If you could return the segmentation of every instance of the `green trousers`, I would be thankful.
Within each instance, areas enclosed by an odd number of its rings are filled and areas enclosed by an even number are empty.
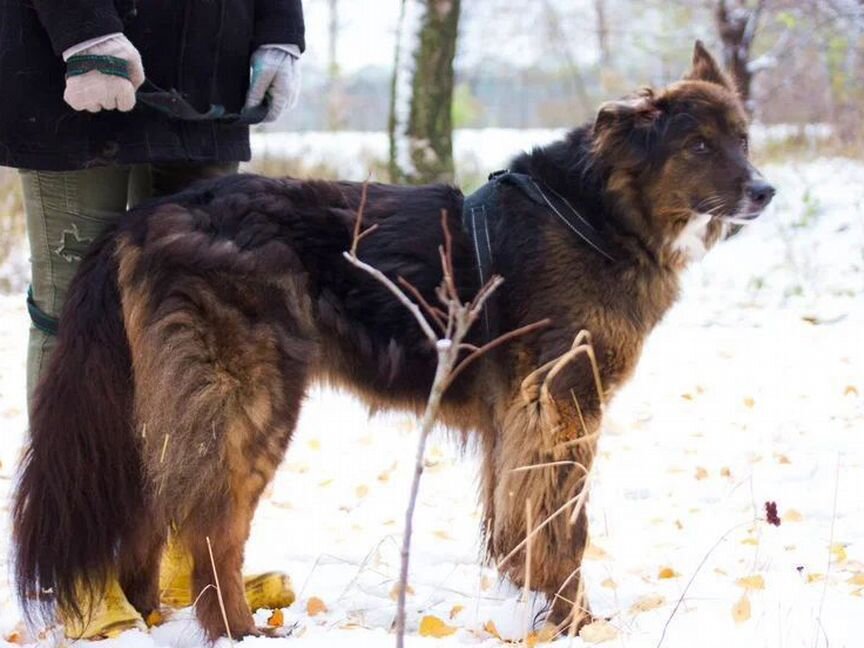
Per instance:
[[[152,164],[95,168],[70,172],[20,171],[23,188],[26,222],[31,253],[32,296],[37,308],[50,317],[59,317],[72,279],[89,246],[107,226],[121,218],[126,210],[149,198],[167,195],[180,191],[195,181],[236,172],[238,163],[222,164]],[[56,338],[31,324],[27,363],[27,391],[29,404],[40,376],[56,343]]]

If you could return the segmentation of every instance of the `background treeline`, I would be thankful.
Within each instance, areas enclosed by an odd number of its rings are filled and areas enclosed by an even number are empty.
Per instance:
[[[864,102],[864,0],[531,0],[462,0],[455,71],[453,114],[455,127],[495,127],[514,128],[567,127],[589,118],[599,101],[627,92],[643,84],[663,84],[679,77],[695,38],[701,38],[717,53],[724,52],[732,68],[739,53],[749,78],[751,105],[756,119],[767,124],[833,123],[844,137],[860,137]],[[307,6],[326,5],[332,17],[328,48],[320,47],[306,60],[304,98],[297,112],[285,116],[276,128],[280,130],[387,130],[393,67],[378,64],[345,73],[336,54],[338,41],[359,25],[339,17],[349,0],[307,0]],[[390,22],[375,37],[395,40]]]

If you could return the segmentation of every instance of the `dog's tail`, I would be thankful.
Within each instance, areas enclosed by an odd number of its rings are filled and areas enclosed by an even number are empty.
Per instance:
[[[143,496],[140,459],[133,432],[133,386],[129,345],[124,327],[112,238],[106,236],[84,260],[73,282],[60,320],[58,342],[31,404],[29,447],[25,451],[14,501],[13,522],[17,592],[27,617],[52,618],[56,612],[81,619],[86,613],[81,603],[101,594],[108,579],[114,574],[118,546],[141,511]]]

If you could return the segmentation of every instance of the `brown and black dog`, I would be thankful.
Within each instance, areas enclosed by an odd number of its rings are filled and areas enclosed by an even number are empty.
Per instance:
[[[256,632],[240,578],[244,547],[258,499],[284,456],[309,384],[317,379],[348,387],[377,408],[421,409],[434,376],[436,355],[411,315],[386,289],[346,261],[363,185],[241,175],[204,184],[134,210],[96,245],[76,277],[61,320],[59,344],[34,400],[31,433],[14,504],[17,585],[23,604],[75,614],[82,586],[96,593],[116,574],[130,602],[145,614],[159,605],[158,565],[168,532],[193,556],[195,593],[214,583],[206,539],[211,538],[229,625],[234,636]],[[679,295],[679,272],[724,236],[728,224],[757,217],[774,194],[748,160],[747,120],[734,87],[699,42],[691,70],[682,81],[602,106],[594,123],[571,132],[564,140],[515,158],[511,170],[531,175],[568,200],[602,236],[615,259],[604,258],[516,188],[503,188],[490,229],[493,270],[507,281],[496,301],[496,328],[505,332],[549,317],[552,325],[501,347],[461,375],[445,396],[442,422],[476,436],[482,453],[481,495],[489,557],[504,558],[525,538],[525,501],[531,500],[534,521],[554,517],[533,540],[530,586],[548,595],[563,618],[581,593],[579,568],[587,537],[586,509],[567,507],[584,486],[603,412],[589,360],[583,354],[550,375],[548,364],[567,354],[579,330],[590,330],[606,398],[632,374],[646,337]],[[461,223],[464,196],[451,186],[402,187],[371,184],[363,222],[379,227],[360,247],[360,258],[390,276],[407,278],[431,303],[440,280],[441,210],[449,217],[457,287],[468,300],[479,288],[474,242]],[[216,595],[209,592],[197,602],[197,615],[210,639],[226,631]],[[502,570],[521,586],[525,558],[517,554]],[[516,467],[553,463],[544,468],[513,472]]]

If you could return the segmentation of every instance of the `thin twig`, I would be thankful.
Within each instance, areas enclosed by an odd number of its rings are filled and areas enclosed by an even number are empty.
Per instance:
[[[398,278],[398,284],[409,291],[411,295],[421,306],[428,316],[430,316],[439,327],[442,332],[446,331],[446,323],[444,319],[447,315],[441,309],[431,306],[419,290],[410,282],[400,275]]]
[[[831,562],[832,550],[834,542],[835,525],[837,514],[837,510],[840,475],[840,456],[838,452],[833,501],[833,509],[829,535],[829,543],[828,558],[821,597],[820,598],[819,610],[816,617],[817,626],[821,628],[822,613],[827,592],[827,588],[831,567]],[[814,639],[814,646],[818,645],[818,635]]]
[[[361,233],[362,223],[368,196],[368,179],[363,183],[360,203],[355,220],[355,223],[351,249],[350,251],[352,256],[357,257],[357,249],[362,238],[369,233],[369,229],[365,233]]]
[[[449,378],[447,387],[449,387],[456,379],[470,364],[483,355],[496,348],[514,339],[531,333],[550,324],[551,320],[545,319],[531,324],[530,324],[504,334],[489,342],[471,353],[461,361]]]
[[[656,648],[660,648],[664,642],[667,631],[670,624],[683,602],[685,597],[696,577],[709,558],[720,544],[734,531],[744,526],[751,524],[751,520],[747,522],[740,523],[727,530],[712,546],[702,559],[685,586],[674,607],[665,623],[660,637],[657,644]]]
[[[407,295],[391,280],[379,270],[361,260],[347,251],[342,254],[348,262],[368,273],[390,290],[402,304],[411,311],[427,338],[434,344],[438,341],[438,337],[422,313],[420,307],[409,299]]]

